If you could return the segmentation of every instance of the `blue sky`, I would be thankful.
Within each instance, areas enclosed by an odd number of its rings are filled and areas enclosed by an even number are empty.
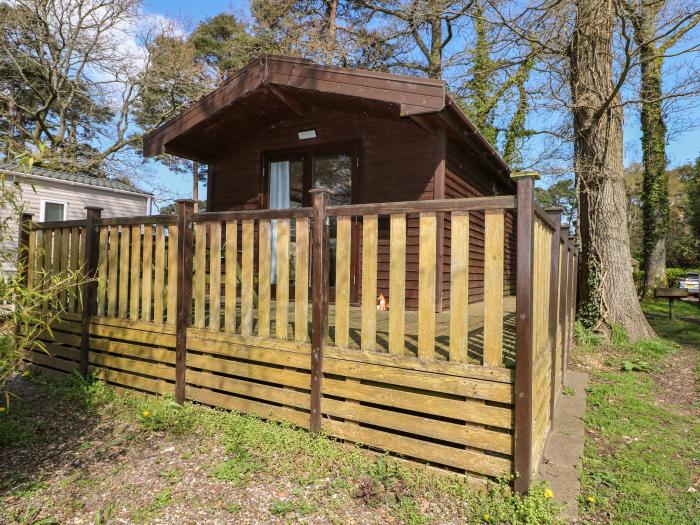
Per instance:
[[[225,11],[233,11],[245,14],[248,4],[247,0],[144,0],[143,4],[145,12],[161,15],[181,21],[185,27],[192,28],[201,20]],[[667,150],[671,167],[694,161],[700,154],[700,128],[691,126],[688,130],[674,133]],[[191,177],[187,174],[174,173],[162,166],[154,164],[153,186],[167,188],[180,197],[191,197]],[[628,110],[625,115],[625,162],[629,163],[641,160],[640,132],[638,117]],[[700,122],[700,108],[696,106],[689,109],[684,116],[688,122]],[[200,185],[200,197],[205,198],[206,188]],[[151,186],[147,182],[144,186]]]

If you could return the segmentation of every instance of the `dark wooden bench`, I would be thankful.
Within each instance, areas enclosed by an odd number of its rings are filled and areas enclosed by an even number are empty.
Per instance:
[[[678,288],[655,288],[654,292],[655,298],[667,298],[669,301],[669,315],[670,319],[674,320],[674,315],[673,304],[675,300],[681,299],[689,296],[688,289]]]

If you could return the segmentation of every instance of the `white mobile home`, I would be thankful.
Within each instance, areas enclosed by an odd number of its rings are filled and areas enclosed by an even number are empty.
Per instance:
[[[102,217],[109,217],[143,215],[151,215],[152,195],[127,184],[81,174],[66,173],[35,166],[28,174],[25,168],[9,163],[0,163],[0,173],[4,176],[6,184],[19,184],[25,204],[25,212],[32,214],[35,222],[85,219],[86,214],[85,206],[102,207]],[[15,272],[14,264],[5,262],[0,268],[0,273],[5,274]],[[9,210],[0,210],[0,220],[7,217]],[[13,240],[16,247],[17,237],[16,230]]]

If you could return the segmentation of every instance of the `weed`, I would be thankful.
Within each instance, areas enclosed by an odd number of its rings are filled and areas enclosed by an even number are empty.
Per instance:
[[[401,522],[407,525],[425,525],[431,521],[429,517],[422,514],[415,500],[409,497],[403,497],[396,507],[394,512]]]
[[[245,507],[241,504],[237,503],[228,503],[223,506],[224,510],[225,510],[230,513],[235,514],[239,513]]]
[[[172,484],[178,483],[182,475],[182,471],[178,468],[174,468],[168,471],[159,472],[159,476],[165,479]]]
[[[616,323],[613,323],[611,329],[611,341],[614,346],[623,347],[629,344],[629,337],[624,327]]]
[[[10,409],[0,413],[0,447],[18,447],[26,445],[37,438],[37,430],[36,423],[29,418],[29,414],[25,408],[21,403],[14,403]]]
[[[96,511],[95,516],[95,525],[107,525],[112,519],[116,509],[114,503],[108,502],[103,508]]]
[[[399,502],[404,498],[409,497],[410,493],[401,475],[401,472],[396,463],[389,463],[382,457],[378,457],[368,470],[367,475],[359,478],[358,482],[358,486],[354,494],[355,498],[360,500],[367,505],[375,505],[381,503],[395,504]]]
[[[230,482],[236,485],[242,484],[252,474],[261,470],[263,466],[261,462],[254,458],[249,454],[245,452],[239,452],[235,458],[221,462],[211,471],[210,476],[218,480]]]
[[[158,512],[171,504],[172,500],[172,491],[169,489],[163,489],[155,495],[154,499],[151,503],[140,509],[135,510],[131,514],[131,518],[136,522],[141,523],[153,521],[152,519]]]
[[[522,496],[511,494],[509,486],[504,482],[490,484],[488,492],[480,497],[474,509],[473,523],[480,523],[487,522],[491,524],[513,524],[544,525],[557,524],[562,523],[559,514],[562,506],[555,501],[552,493],[542,484],[534,485],[526,495]]]
[[[562,394],[566,396],[575,396],[576,394],[576,390],[569,386],[563,386],[562,390]]]
[[[25,497],[45,489],[49,487],[46,482],[40,481],[28,481],[15,487],[12,491],[12,495],[18,497]]]
[[[269,506],[269,511],[273,514],[282,516],[286,516],[287,514],[296,513],[303,516],[316,512],[317,507],[302,500],[290,500],[286,501],[282,500],[276,500]]]
[[[601,336],[590,329],[585,327],[579,320],[575,324],[575,339],[578,345],[585,347],[597,347],[603,343],[603,339]]]

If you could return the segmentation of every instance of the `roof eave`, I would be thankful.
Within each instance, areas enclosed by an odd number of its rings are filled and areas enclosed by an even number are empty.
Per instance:
[[[266,85],[298,88],[375,100],[399,106],[401,117],[435,113],[443,110],[445,106],[445,82],[440,80],[320,65],[307,60],[267,55],[252,62],[221,86],[191,106],[180,114],[144,136],[143,153],[147,158],[168,152],[167,144],[182,134],[205,121],[245,95]]]

